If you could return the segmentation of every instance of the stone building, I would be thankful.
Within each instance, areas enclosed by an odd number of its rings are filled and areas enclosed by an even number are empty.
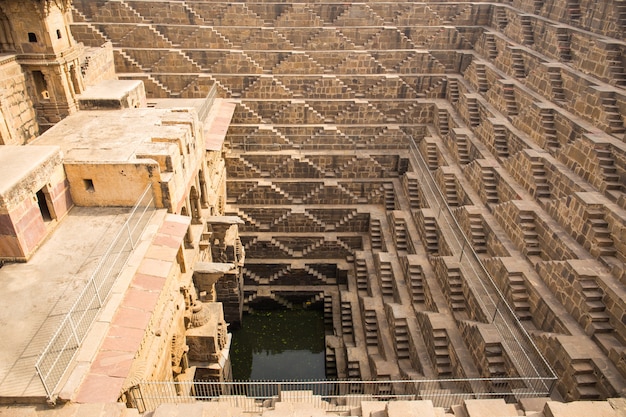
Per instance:
[[[12,2],[1,5],[0,28],[3,54],[0,74],[13,88],[0,91],[1,143],[57,146],[63,153],[65,181],[75,205],[127,204],[151,183],[157,206],[170,212],[165,223],[187,223],[186,233],[175,235],[180,248],[196,247],[191,261],[177,257],[164,281],[175,294],[174,282],[184,281],[187,292],[180,293],[199,330],[211,323],[197,302],[224,301],[225,323],[240,320],[242,310],[269,301],[281,306],[305,298],[310,306],[322,304],[330,330],[326,336],[326,376],[359,380],[447,380],[419,397],[500,392],[509,402],[540,393],[564,400],[599,400],[622,395],[626,386],[626,129],[625,8],[621,1],[566,0],[486,2],[305,2],[170,0],[125,0],[54,2],[29,0],[27,7],[43,7],[43,25],[34,43],[19,22],[34,18]],[[167,319],[180,324],[170,329],[144,322],[148,334],[168,336],[149,338],[140,352],[157,351],[171,341],[171,363],[158,355],[133,362],[133,374],[150,379],[186,378],[180,335],[185,313],[178,310]],[[93,96],[84,88],[112,78],[144,84],[148,108],[132,109],[144,99],[112,98],[106,88]],[[218,312],[219,332],[188,344],[198,367],[210,359],[228,368],[217,352],[227,344]],[[78,397],[85,402],[103,379],[91,370]],[[49,66],[39,68],[31,55],[38,41],[46,44]],[[236,216],[243,221],[227,252],[221,246]],[[205,121],[202,101],[216,94],[212,121]],[[194,286],[216,285],[208,300],[192,294]],[[134,386],[116,378],[115,395]],[[557,405],[531,410],[557,416]],[[149,114],[163,122],[145,127],[143,117]],[[62,18],[70,30],[53,39]],[[212,262],[218,258],[235,268],[226,272]],[[204,126],[204,146],[192,135]],[[123,109],[109,115],[111,100]],[[25,102],[18,99],[18,91],[29,91]]]
[[[0,107],[3,111],[0,153],[0,276],[5,287],[0,297],[7,311],[2,313],[2,339],[11,342],[0,347],[3,366],[0,397],[25,403],[45,398],[89,403],[122,401],[139,381],[193,381],[196,371],[217,381],[230,378],[229,335],[224,313],[230,322],[241,321],[243,298],[239,285],[244,256],[237,232],[238,219],[224,216],[226,179],[222,150],[226,130],[235,106],[216,96],[214,88],[201,98],[151,101],[149,108],[142,81],[116,79],[112,45],[107,43],[91,48],[75,41],[70,31],[71,2],[30,1],[2,1],[0,18],[2,38]],[[212,270],[210,282],[200,281],[201,274]],[[224,302],[206,294],[224,294]],[[25,303],[17,294],[28,295]],[[211,237],[221,238],[216,246]]]

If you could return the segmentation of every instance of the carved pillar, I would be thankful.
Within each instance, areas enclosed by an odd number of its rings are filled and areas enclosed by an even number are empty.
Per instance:
[[[191,186],[190,195],[189,199],[190,203],[192,222],[194,224],[202,224],[201,212],[200,201],[198,193],[195,186]]]

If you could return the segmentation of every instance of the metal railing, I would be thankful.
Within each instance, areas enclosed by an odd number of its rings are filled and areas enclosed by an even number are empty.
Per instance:
[[[330,411],[347,411],[365,401],[431,400],[434,406],[448,409],[454,405],[460,404],[467,399],[493,399],[518,400],[522,398],[549,396],[551,385],[545,386],[545,378],[467,378],[462,379],[398,380],[383,380],[373,381],[351,380],[293,381],[244,381],[240,382],[194,381],[166,382],[148,381],[142,382],[129,390],[126,398],[127,404],[143,413],[153,411],[161,404],[168,403],[217,402],[240,408],[242,412],[260,412],[273,408],[276,402],[281,401],[305,403]]]
[[[447,226],[441,230],[448,245],[453,252],[461,254],[458,259],[460,269],[466,284],[470,288],[486,317],[488,323],[492,324],[502,338],[501,342],[517,371],[523,379],[530,377],[536,378],[540,381],[545,379],[545,389],[557,378],[554,372],[514,313],[503,294],[475,251],[469,239],[463,232],[435,179],[429,169],[414,140],[411,140],[410,152],[416,164],[416,168],[421,175],[418,181],[422,191],[427,195],[428,202],[436,204],[438,210],[437,221]]]
[[[97,266],[69,311],[61,321],[56,331],[39,357],[35,365],[37,373],[43,385],[49,400],[53,400],[58,395],[57,390],[71,362],[108,296],[119,274],[125,265],[129,255],[138,241],[154,210],[154,201],[152,193],[152,187],[148,186],[139,198],[128,217],[99,261]]]

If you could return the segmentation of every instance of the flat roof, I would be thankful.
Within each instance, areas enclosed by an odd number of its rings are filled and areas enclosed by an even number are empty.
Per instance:
[[[4,195],[13,187],[27,177],[44,163],[59,154],[60,150],[59,146],[18,146],[4,145],[0,147],[0,195]]]
[[[102,100],[121,100],[132,91],[137,88],[143,83],[139,80],[104,80],[96,85],[88,87],[79,97],[79,100],[93,100],[97,99]]]
[[[82,110],[67,117],[46,132],[32,143],[38,145],[56,145],[62,149],[65,162],[125,162],[137,159],[135,155],[141,147],[150,142],[152,138],[179,138],[183,132],[183,127],[162,122],[179,121],[183,123],[192,119],[192,113],[173,109],[134,108],[115,110]]]

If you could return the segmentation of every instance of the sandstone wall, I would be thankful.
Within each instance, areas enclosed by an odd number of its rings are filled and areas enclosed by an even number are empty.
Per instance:
[[[17,61],[15,56],[7,56],[0,63],[0,82],[3,87],[0,93],[0,115],[2,119],[2,123],[0,123],[0,145],[19,145],[23,144],[37,136],[39,132],[39,128],[36,122],[36,114],[29,94],[28,93],[29,88],[26,77]]]

